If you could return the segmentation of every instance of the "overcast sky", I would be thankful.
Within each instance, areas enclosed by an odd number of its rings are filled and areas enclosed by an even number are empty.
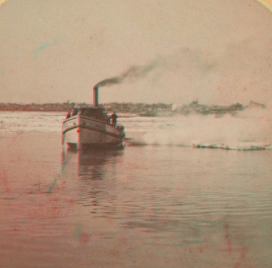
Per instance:
[[[200,0],[196,1],[180,0],[116,0],[112,1],[104,0],[49,0],[45,1],[29,0],[11,0],[0,7],[0,89],[1,95],[0,102],[38,103],[71,101],[80,102],[92,102],[92,87],[103,79],[125,75],[127,70],[137,70],[119,83],[100,88],[100,102],[163,102],[180,104],[189,102],[197,98],[202,103],[227,104],[239,102],[245,104],[252,100],[264,103],[272,103],[272,13],[256,0]]]

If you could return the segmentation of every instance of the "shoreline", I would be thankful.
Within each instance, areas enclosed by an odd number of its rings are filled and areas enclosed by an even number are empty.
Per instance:
[[[206,115],[213,114],[220,116],[228,113],[233,115],[237,112],[245,110],[249,108],[257,108],[264,109],[267,107],[263,104],[252,101],[247,105],[243,105],[239,103],[228,105],[211,105],[201,104],[196,100],[188,104],[181,105],[176,107],[175,105],[171,104],[159,103],[155,104],[137,103],[111,103],[103,104],[107,112],[111,112],[115,111],[117,113],[136,114],[142,116],[170,116],[176,114],[180,114],[187,115],[193,113]],[[86,106],[86,103],[73,103],[67,102],[65,103],[56,103],[34,104],[36,103],[28,104],[6,103],[0,103],[0,111],[19,112],[69,112],[73,110],[76,106]]]

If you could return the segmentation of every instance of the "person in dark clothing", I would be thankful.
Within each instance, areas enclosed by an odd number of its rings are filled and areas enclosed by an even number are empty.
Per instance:
[[[77,110],[75,109],[73,109],[72,112],[71,116],[73,116],[77,114]]]
[[[111,124],[111,116],[106,116],[106,119],[105,119],[107,123],[107,124]]]
[[[67,120],[70,116],[70,112],[68,112],[66,116],[66,118]]]
[[[115,128],[117,124],[117,119],[118,117],[116,113],[114,111],[111,116],[112,124]]]

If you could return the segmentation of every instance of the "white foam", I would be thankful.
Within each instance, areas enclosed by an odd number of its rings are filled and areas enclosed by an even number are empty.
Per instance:
[[[235,150],[262,150],[268,148],[272,141],[272,122],[270,114],[266,112],[252,115],[245,112],[241,112],[236,116],[227,115],[223,117],[218,118],[212,115],[206,116],[193,115],[187,116],[178,116],[166,118],[157,118],[157,120],[151,124],[152,126],[143,130],[128,132],[127,136],[131,138],[129,143],[133,145],[159,145],[182,146],[192,146],[200,148],[232,149]]]

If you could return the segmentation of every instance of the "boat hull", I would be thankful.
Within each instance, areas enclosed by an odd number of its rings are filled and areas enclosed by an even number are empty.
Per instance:
[[[69,145],[73,149],[98,148],[123,148],[125,135],[123,128],[119,126],[115,127],[102,121],[92,118],[80,115],[70,117],[70,118],[64,121],[63,126],[63,141],[64,145]]]

